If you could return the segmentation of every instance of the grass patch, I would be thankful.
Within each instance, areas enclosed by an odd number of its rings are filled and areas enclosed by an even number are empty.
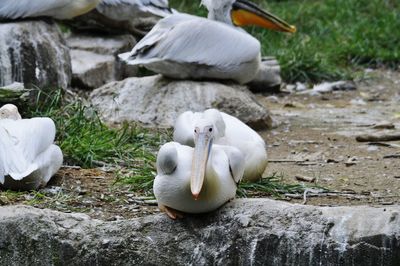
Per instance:
[[[90,168],[101,165],[113,166],[117,169],[121,168],[128,169],[130,174],[134,177],[139,176],[144,176],[148,178],[154,178],[155,174],[154,172],[155,154],[161,144],[165,142],[165,134],[148,130],[137,125],[131,125],[125,124],[118,128],[110,128],[101,122],[96,112],[90,107],[85,106],[81,101],[76,101],[72,103],[62,103],[62,99],[61,90],[45,96],[45,100],[30,111],[30,116],[46,116],[52,118],[56,124],[57,132],[56,140],[63,152],[65,157],[64,161],[69,164],[79,165],[84,168]],[[129,178],[122,174],[121,179]]]
[[[115,184],[128,185],[131,190],[146,195],[152,196],[153,181],[156,174],[155,167],[156,153],[162,144],[172,139],[171,132],[156,132],[145,129],[139,126],[126,124],[118,128],[110,128],[101,122],[96,112],[90,107],[85,106],[80,100],[69,103],[63,103],[61,89],[49,95],[42,95],[43,101],[37,103],[36,107],[30,110],[30,117],[45,116],[52,118],[55,122],[57,129],[57,142],[63,151],[66,163],[80,166],[84,168],[91,168],[104,165],[112,168],[116,176]],[[279,176],[275,175],[268,178],[264,178],[257,182],[251,183],[245,182],[241,183],[238,189],[238,197],[272,196],[277,197],[285,193],[304,193],[305,186],[283,184]],[[36,204],[44,200],[49,201],[48,197],[41,194],[33,192],[32,200],[27,200],[27,204]]]
[[[292,193],[294,194],[299,193],[303,193],[307,187],[303,185],[297,184],[286,184],[282,182],[282,177],[275,174],[271,175],[273,176],[263,178],[255,182],[241,182],[238,187],[237,194],[238,197],[259,197],[272,196],[276,198],[282,198],[282,195],[286,193]]]
[[[300,1],[290,0],[285,1],[271,0],[252,0],[297,27],[298,32],[292,35],[279,33],[257,28],[247,28],[249,32],[261,41],[263,54],[276,56],[281,65],[283,79],[288,82],[302,81],[309,82],[315,82],[326,80],[355,78],[354,69],[379,66],[396,67],[400,62],[400,34],[397,34],[400,27],[400,2],[393,0],[304,0]],[[199,1],[179,0],[170,0],[170,5],[181,11],[206,16],[205,7],[199,8]]]

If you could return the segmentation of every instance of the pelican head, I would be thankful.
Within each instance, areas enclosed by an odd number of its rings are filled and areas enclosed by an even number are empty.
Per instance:
[[[205,6],[209,10],[208,18],[211,19],[223,22],[230,25],[239,26],[255,25],[258,26],[273,30],[293,33],[296,32],[296,27],[289,24],[283,20],[269,12],[262,9],[255,4],[247,0],[202,0],[201,4]]]
[[[200,119],[195,123],[194,134],[194,152],[192,162],[192,170],[190,184],[191,188],[191,192],[194,198],[198,199],[200,193],[203,186],[207,164],[211,149],[213,141],[214,135],[214,125],[208,120],[204,119]]]
[[[19,113],[17,106],[16,106],[12,104],[6,104],[0,108],[0,119],[8,119],[17,120],[21,119],[21,115]]]

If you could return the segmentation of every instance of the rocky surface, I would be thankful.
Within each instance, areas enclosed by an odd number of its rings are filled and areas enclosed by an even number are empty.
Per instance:
[[[72,85],[75,87],[90,89],[94,89],[99,87],[109,82],[116,80],[116,61],[114,56],[110,55],[104,55],[82,50],[71,50],[72,70]]]
[[[171,220],[163,214],[128,220],[109,222],[94,220],[83,214],[68,214],[22,206],[0,207],[0,257],[3,265],[192,265],[400,265],[400,207],[373,208],[369,207],[317,207],[292,204],[264,199],[243,199],[233,201],[213,214],[190,216],[178,221]]]
[[[277,60],[273,57],[264,57],[263,59],[258,73],[254,80],[247,84],[250,90],[254,92],[275,92],[279,91],[282,81],[280,74],[281,70],[280,66]]]
[[[128,76],[134,76],[137,72],[137,67],[127,65],[117,59],[117,54],[130,51],[136,43],[136,41],[132,35],[103,35],[73,34],[67,38],[67,44],[71,49],[72,70],[73,74],[72,85],[75,87],[90,89],[95,89],[109,82],[122,79]]]
[[[259,129],[271,127],[271,119],[267,110],[256,101],[252,95],[245,87],[236,85],[225,85],[220,83],[170,80],[157,75],[153,76],[140,78],[131,78],[118,82],[112,82],[92,92],[90,96],[92,104],[98,109],[101,116],[107,123],[138,122],[145,125],[153,127],[172,127],[177,116],[181,113],[188,110],[199,111],[212,107],[233,115],[237,117],[254,128]]]
[[[136,43],[135,37],[126,34],[122,35],[104,35],[84,34],[80,34],[73,34],[66,39],[66,43],[71,49],[75,49],[88,51],[100,54],[113,55],[117,55],[124,52],[130,51]]]
[[[8,85],[14,82],[19,82],[24,83],[27,88],[35,87],[44,88],[54,88],[56,87],[67,88],[70,83],[71,77],[71,68],[69,51],[64,41],[56,24],[39,21],[24,21],[26,22],[6,23],[0,24],[0,86]]]

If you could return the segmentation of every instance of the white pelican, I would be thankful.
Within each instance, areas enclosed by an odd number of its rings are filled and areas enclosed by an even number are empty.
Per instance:
[[[198,122],[204,120],[209,121],[210,124],[214,125],[214,144],[233,146],[240,150],[244,156],[245,160],[245,169],[243,179],[250,181],[256,181],[261,177],[267,165],[267,155],[265,142],[258,133],[238,119],[232,116],[214,109],[209,109],[203,112],[195,112],[188,111],[181,114],[177,119],[174,126],[174,133],[173,137],[175,141],[185,145],[194,146],[194,141],[193,132]]]
[[[141,18],[151,16],[165,17],[172,14],[173,10],[169,8],[168,0],[102,0],[96,8],[97,11],[107,17],[119,21],[125,20],[130,21],[137,18]]]
[[[182,145],[176,142],[170,142],[162,146],[157,157],[157,175],[154,181],[154,193],[159,204],[160,210],[165,211],[173,220],[180,216],[179,212],[194,213],[203,213],[212,211],[218,208],[225,203],[235,197],[238,182],[242,177],[244,169],[244,159],[242,153],[237,149],[233,147],[220,145],[212,145],[214,126],[207,121],[203,123],[198,123],[199,127],[196,127],[195,138],[195,148]]]
[[[159,19],[163,18],[172,14],[177,11],[169,8],[168,0],[102,0],[96,7],[94,10],[67,23],[78,29],[93,30],[114,33],[124,33],[129,32],[137,35],[144,36],[157,23]]]
[[[10,105],[5,105],[0,110],[0,183],[6,188],[20,190],[28,190],[35,189],[46,184],[62,165],[63,157],[62,153],[59,147],[53,144],[55,136],[55,126],[53,121],[49,118],[43,118],[21,119],[17,107]]]
[[[96,8],[100,13],[107,17],[118,20],[127,20],[145,16],[156,15],[162,17],[172,14],[168,7],[168,0],[0,0],[0,19],[16,19],[38,17],[51,17],[57,19],[71,19],[75,17],[86,13]]]
[[[58,19],[70,19],[77,16],[81,15],[95,8],[101,0],[0,0],[0,19],[12,19],[10,20],[32,17],[50,17]]]
[[[243,84],[252,80],[257,73],[261,62],[260,45],[258,40],[236,26],[251,25],[256,25],[275,30],[287,32],[296,32],[295,28],[279,18],[261,9],[254,4],[246,0],[202,0],[202,4],[206,6],[209,12],[208,19],[186,14],[175,14],[160,20],[150,32],[135,46],[131,52],[120,54],[120,58],[133,65],[141,65],[155,72],[165,76],[180,79],[218,79],[233,80]]]

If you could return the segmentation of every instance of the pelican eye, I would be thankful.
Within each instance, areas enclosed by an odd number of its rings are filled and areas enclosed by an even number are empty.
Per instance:
[[[211,128],[209,128],[209,132],[212,132],[214,130]]]
[[[197,133],[197,129],[194,129],[194,133]]]

